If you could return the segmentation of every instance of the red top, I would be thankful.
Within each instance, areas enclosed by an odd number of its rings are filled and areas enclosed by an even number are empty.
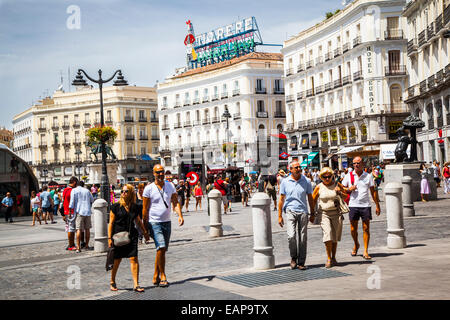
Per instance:
[[[194,191],[195,192],[195,196],[203,196],[202,188],[197,186]]]
[[[450,178],[450,168],[449,170],[448,166],[444,168],[443,171],[443,176],[446,178]]]
[[[222,196],[225,196],[226,194],[224,181],[220,179],[218,180],[214,183],[214,187],[221,192]]]
[[[70,214],[73,214],[73,210],[74,209],[69,209],[70,199],[71,193],[73,188],[69,186],[63,190],[63,201],[64,213],[65,215],[69,215],[69,210],[70,210]]]

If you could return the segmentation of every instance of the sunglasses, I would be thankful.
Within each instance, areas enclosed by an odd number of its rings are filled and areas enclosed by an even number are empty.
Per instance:
[[[297,166],[293,167],[290,168],[294,169],[299,169],[300,167],[301,166]]]
[[[353,162],[353,165],[357,165],[361,164],[361,162]]]
[[[326,175],[328,176],[326,176],[321,177],[325,179],[329,179],[333,176],[329,175]]]
[[[155,174],[162,175],[164,175],[164,171],[155,171]]]
[[[122,190],[122,193],[128,193],[129,190],[127,188],[126,190]]]

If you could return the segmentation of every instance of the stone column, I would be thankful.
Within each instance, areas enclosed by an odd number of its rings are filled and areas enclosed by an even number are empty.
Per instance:
[[[210,224],[209,237],[219,237],[223,236],[222,221],[222,195],[219,190],[213,189],[208,194],[208,198],[210,210]]]
[[[395,182],[391,182],[386,185],[384,190],[385,196],[386,209],[387,221],[387,233],[388,231],[387,244],[388,248],[397,249],[406,247],[406,239],[404,235],[403,213],[402,200],[402,194],[403,188],[401,183]]]
[[[402,179],[403,191],[402,195],[403,203],[403,216],[406,217],[415,216],[415,213],[414,204],[412,200],[412,194],[411,190],[412,182],[413,179],[409,176],[404,176]]]
[[[267,193],[259,192],[253,196],[251,201],[252,211],[254,242],[254,268],[259,270],[264,269],[273,269],[275,266],[275,259],[273,253],[272,237],[270,208],[271,200]]]
[[[108,243],[107,218],[108,213],[107,211],[108,203],[104,199],[98,198],[100,199],[95,200],[92,206],[93,215],[94,221],[94,230],[95,234],[94,245],[94,252],[106,252],[108,247]]]

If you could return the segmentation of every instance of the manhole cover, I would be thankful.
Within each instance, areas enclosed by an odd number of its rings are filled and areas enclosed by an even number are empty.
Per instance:
[[[321,268],[311,268],[306,270],[290,269],[281,269],[264,272],[251,273],[220,277],[216,277],[219,279],[250,288],[272,285],[303,281],[349,276],[351,274],[343,273],[338,271]]]

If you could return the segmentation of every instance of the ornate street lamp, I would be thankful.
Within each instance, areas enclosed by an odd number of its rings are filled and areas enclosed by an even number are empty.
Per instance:
[[[226,160],[226,166],[228,169],[229,165],[228,150],[227,150],[229,146],[228,147],[229,139],[229,119],[231,118],[231,114],[230,114],[227,106],[225,106],[225,110],[222,116],[222,117],[226,118],[226,150],[225,148],[226,154],[225,152]]]
[[[106,80],[102,79],[102,73],[101,68],[98,72],[99,77],[97,80],[92,78],[82,69],[78,69],[78,71],[74,81],[73,80],[72,85],[77,86],[86,86],[87,84],[83,77],[82,73],[91,81],[99,85],[100,97],[100,121],[101,127],[104,127],[103,97],[102,89],[104,84],[110,82],[118,74],[117,78],[112,85],[117,86],[125,86],[129,84],[125,81],[123,76],[121,70],[115,71],[113,75]],[[107,174],[107,160],[106,162],[107,155],[105,145],[105,141],[101,141],[102,165],[101,190],[102,198],[107,201],[109,207],[110,201],[109,186],[109,182]]]

